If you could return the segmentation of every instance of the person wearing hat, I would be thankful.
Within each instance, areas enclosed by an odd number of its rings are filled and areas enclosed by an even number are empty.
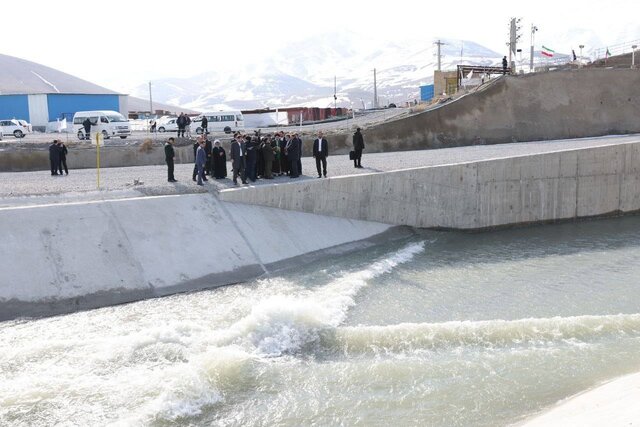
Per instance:
[[[361,163],[362,151],[364,150],[365,146],[362,134],[361,133],[361,129],[357,127],[357,129],[353,136],[354,162],[354,168],[362,168]]]
[[[223,179],[227,177],[226,152],[217,138],[214,142],[214,145],[212,149],[212,173],[215,179]]]

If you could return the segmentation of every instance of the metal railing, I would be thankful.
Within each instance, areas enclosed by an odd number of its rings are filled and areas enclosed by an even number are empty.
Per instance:
[[[621,55],[633,52],[632,46],[640,46],[640,38],[632,41],[616,44],[605,47],[593,49],[590,54],[591,58],[593,61],[606,58],[607,56],[606,52],[609,51],[608,57]]]

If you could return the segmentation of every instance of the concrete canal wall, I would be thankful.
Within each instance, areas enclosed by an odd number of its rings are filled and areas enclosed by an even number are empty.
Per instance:
[[[472,230],[502,226],[560,220],[632,212],[640,209],[640,143],[635,142],[545,153],[362,175],[356,175],[253,188],[240,188],[221,191],[219,197],[223,200],[333,216],[417,227]]]
[[[301,265],[328,251],[349,250],[375,243],[375,236],[388,237],[389,225],[219,202],[212,194],[200,194],[72,203],[0,209],[0,227],[3,239],[0,251],[0,321],[23,316],[48,315],[110,305],[192,290],[203,289],[245,281],[290,265]]]

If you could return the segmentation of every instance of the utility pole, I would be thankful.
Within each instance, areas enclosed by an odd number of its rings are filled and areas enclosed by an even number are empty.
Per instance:
[[[517,42],[521,36],[518,33],[521,27],[518,26],[521,20],[520,18],[511,18],[510,23],[509,51],[509,65],[511,68],[511,72],[513,73],[515,69],[515,61],[511,60],[515,57],[517,50]]]
[[[374,109],[378,108],[378,104],[377,85],[376,70],[374,67],[373,71],[374,81],[374,94],[373,107]]]
[[[150,115],[153,115],[153,108],[152,95],[151,82],[149,82],[149,92],[150,110]]]
[[[437,40],[437,41],[433,43],[437,45],[437,71],[441,71],[441,46],[445,44],[446,43],[441,42],[441,40]]]
[[[538,31],[538,27],[532,24],[531,27],[531,38],[530,59],[530,72],[534,72],[534,33]]]

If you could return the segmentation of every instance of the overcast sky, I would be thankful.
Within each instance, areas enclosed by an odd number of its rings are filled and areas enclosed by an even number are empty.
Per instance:
[[[123,0],[100,2],[65,0],[53,2],[23,0],[3,12],[1,53],[19,57],[46,65],[116,90],[124,90],[146,81],[168,77],[187,77],[215,69],[221,65],[261,57],[283,46],[290,40],[301,40],[320,33],[339,33],[346,30],[371,36],[373,40],[400,40],[423,36],[427,45],[436,37],[471,40],[501,53],[506,53],[509,17],[522,17],[525,47],[529,44],[529,31],[532,21],[539,27],[536,43],[567,50],[567,32],[580,29],[591,30],[606,44],[629,40],[616,40],[621,28],[639,29],[640,0],[615,0],[500,2],[467,1],[437,2],[396,0],[376,3],[343,0],[303,1],[178,1],[170,2]],[[207,52],[206,58],[200,59],[202,52]]]

